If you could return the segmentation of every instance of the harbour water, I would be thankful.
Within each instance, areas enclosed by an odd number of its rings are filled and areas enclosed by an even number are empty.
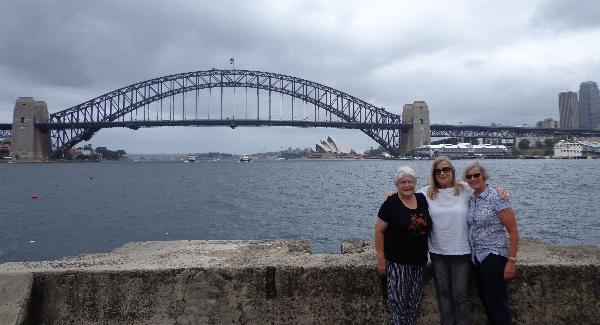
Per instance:
[[[305,239],[310,241],[314,252],[339,252],[340,240],[354,238],[372,238],[375,215],[385,193],[393,190],[393,172],[398,165],[412,166],[419,175],[418,185],[426,185],[431,161],[415,161],[353,160],[349,161],[261,160],[250,163],[228,161],[184,163],[180,162],[135,162],[24,164],[0,164],[0,262],[46,260],[86,253],[107,252],[128,242],[158,240],[236,239]],[[555,244],[600,246],[600,193],[599,160],[486,160],[486,164],[492,175],[491,184],[504,186],[510,191],[521,234],[539,238]],[[454,161],[458,171],[462,170],[468,161]]]

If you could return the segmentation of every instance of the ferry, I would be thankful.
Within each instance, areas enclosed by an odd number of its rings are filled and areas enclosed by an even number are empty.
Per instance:
[[[196,162],[196,155],[188,155],[184,160],[184,162]]]
[[[245,155],[244,155],[238,160],[241,162],[252,162],[252,158]]]

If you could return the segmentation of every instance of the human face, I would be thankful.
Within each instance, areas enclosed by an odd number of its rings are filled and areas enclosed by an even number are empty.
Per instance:
[[[469,169],[466,174],[466,180],[470,187],[474,189],[476,193],[480,193],[484,190],[486,185],[483,176],[479,167],[474,167],[470,169]]]
[[[437,181],[437,182],[440,188],[448,188],[452,186],[453,184],[454,176],[454,172],[450,165],[447,161],[443,160],[444,161],[439,162],[435,169],[439,169],[440,170],[440,174],[434,173],[435,180]]]
[[[396,184],[396,187],[401,197],[409,197],[413,195],[415,191],[416,186],[416,182],[414,178],[411,176],[405,176],[401,178],[400,178]]]

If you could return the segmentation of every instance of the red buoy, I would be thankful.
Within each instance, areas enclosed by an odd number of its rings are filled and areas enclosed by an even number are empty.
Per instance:
[[[32,194],[31,198],[32,196],[32,199],[36,199],[39,197],[35,194]]]

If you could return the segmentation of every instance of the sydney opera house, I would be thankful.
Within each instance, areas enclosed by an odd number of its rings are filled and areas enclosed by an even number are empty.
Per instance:
[[[352,158],[352,152],[344,150],[337,145],[331,137],[326,138],[328,139],[323,140],[319,143],[315,145],[315,149],[309,148],[309,151],[306,158],[319,159],[333,159],[348,158]]]

